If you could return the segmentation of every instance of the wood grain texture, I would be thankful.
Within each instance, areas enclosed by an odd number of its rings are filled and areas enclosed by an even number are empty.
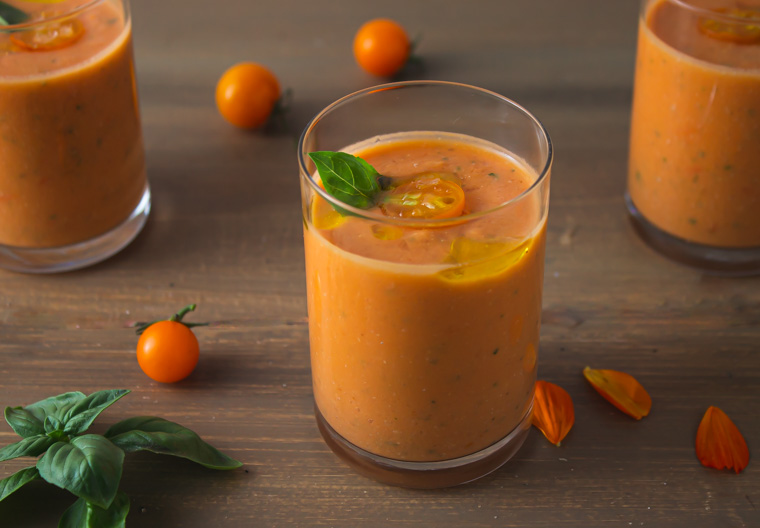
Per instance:
[[[760,527],[760,470],[755,459],[741,475],[702,468],[693,451],[697,426],[707,405],[721,406],[742,430],[754,456],[760,449],[760,278],[736,280],[707,276],[663,259],[638,240],[627,222],[623,200],[638,4],[633,0],[479,0],[474,2],[387,0],[379,4],[357,2],[133,0],[138,80],[154,209],[144,233],[119,255],[93,268],[55,276],[28,276],[0,271],[0,406],[26,404],[63,391],[124,387],[134,391],[100,417],[98,429],[134,414],[154,414],[185,424],[246,465],[235,472],[213,472],[178,459],[147,454],[128,455],[122,488],[132,499],[128,527],[422,526],[427,527]],[[494,90],[522,103],[546,124],[557,151],[552,184],[539,375],[566,388],[575,400],[577,424],[559,449],[534,431],[516,458],[494,474],[470,485],[439,491],[412,491],[385,486],[356,475],[328,450],[315,427],[310,381],[301,223],[294,141],[311,117],[336,98],[378,82],[355,67],[350,44],[356,27],[375,15],[394,17],[422,39],[417,53],[426,61],[404,77],[460,81]],[[221,71],[241,59],[267,63],[294,95],[287,131],[243,133],[224,123],[214,108],[213,89]],[[197,329],[203,354],[195,374],[172,386],[154,383],[142,374],[135,360],[132,321],[164,317],[191,301],[200,304],[189,320],[213,320],[212,327]],[[628,371],[642,382],[654,400],[652,415],[637,423],[599,397],[581,376],[584,365]],[[35,482],[0,503],[0,527],[51,527],[72,501],[66,492]],[[0,477],[25,466],[25,461],[0,462]],[[11,429],[1,424],[0,446],[14,441]]]

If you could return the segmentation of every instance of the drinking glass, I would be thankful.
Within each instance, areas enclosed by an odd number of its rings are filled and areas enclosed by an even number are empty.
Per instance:
[[[636,230],[653,248],[678,261],[712,272],[725,274],[746,275],[760,272],[760,117],[760,0],[644,0],[641,4],[630,143],[630,153],[626,202]]]
[[[390,484],[421,488],[447,487],[477,479],[503,465],[518,449],[529,432],[536,375],[552,145],[543,125],[520,105],[496,93],[463,84],[417,80],[369,88],[340,99],[319,113],[305,128],[298,147],[302,199],[311,362],[317,426],[329,447],[360,473]],[[386,177],[410,176],[430,170],[452,171],[456,176],[471,172],[473,180],[465,180],[465,214],[451,218],[397,217],[348,205],[325,191],[309,154],[316,151],[343,151],[364,157]],[[477,209],[479,199],[491,204]]]
[[[83,267],[107,258],[126,246],[142,229],[150,210],[150,193],[146,176],[131,37],[131,20],[127,0],[66,0],[52,4],[7,0],[0,14],[8,24],[0,25],[0,267],[23,272],[57,272]],[[8,12],[14,7],[23,13]]]

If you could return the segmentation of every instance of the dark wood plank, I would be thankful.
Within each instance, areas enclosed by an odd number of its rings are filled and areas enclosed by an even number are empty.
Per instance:
[[[181,460],[146,454],[129,455],[122,486],[132,499],[129,527],[271,526],[473,526],[536,527],[649,526],[751,527],[760,525],[760,475],[755,461],[740,475],[702,468],[693,452],[696,427],[708,404],[722,407],[744,432],[753,455],[760,447],[760,279],[729,279],[707,276],[665,260],[643,245],[628,226],[623,200],[638,2],[539,0],[453,2],[388,0],[380,5],[343,0],[329,3],[171,0],[133,0],[138,79],[154,208],[145,232],[121,254],[90,269],[54,276],[28,276],[0,271],[0,405],[23,405],[62,391],[126,387],[134,392],[101,416],[99,429],[133,414],[156,414],[185,424],[246,465],[236,472],[212,472]],[[539,376],[564,386],[575,399],[577,423],[561,448],[555,448],[534,431],[516,458],[494,474],[474,484],[446,490],[412,491],[384,486],[358,476],[336,459],[321,440],[313,419],[295,140],[312,115],[336,98],[378,82],[355,67],[349,44],[359,23],[378,14],[396,18],[422,39],[419,50],[426,64],[405,77],[460,81],[493,89],[524,104],[547,124],[556,148],[548,239]],[[229,127],[215,112],[212,89],[222,70],[241,59],[267,63],[294,93],[288,131],[243,133]],[[198,331],[203,354],[196,373],[177,385],[157,385],[142,374],[133,358],[136,339],[128,325],[136,320],[162,317],[191,302],[200,304],[192,319],[215,323]],[[581,377],[584,365],[625,370],[640,379],[654,398],[653,414],[637,423],[605,403]],[[71,501],[67,494],[40,483],[31,485],[0,503],[0,526],[52,526]],[[0,464],[0,477],[26,465],[14,460]],[[9,427],[1,425],[0,445],[14,441]]]

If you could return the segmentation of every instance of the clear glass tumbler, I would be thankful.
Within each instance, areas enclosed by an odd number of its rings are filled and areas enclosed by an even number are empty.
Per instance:
[[[318,114],[303,132],[298,151],[302,197],[311,360],[317,425],[330,448],[359,472],[388,484],[421,488],[446,487],[474,480],[500,467],[520,448],[529,430],[536,376],[552,145],[543,125],[521,106],[493,92],[461,84],[418,80],[369,88],[340,99]],[[387,197],[368,209],[355,208],[327,194],[308,154],[317,151],[343,151],[362,157],[397,189],[419,174],[459,182],[465,195],[463,214],[435,218],[394,216],[393,208],[403,201],[406,208],[425,201],[424,195],[413,192]],[[434,206],[449,207],[447,196]]]
[[[6,0],[0,13],[0,185],[0,267],[23,272],[55,272],[78,268],[103,260],[128,244],[142,228],[150,211],[150,194],[145,171],[144,153],[136,87],[129,8],[127,0],[66,0],[52,4]]]
[[[641,5],[630,143],[629,172],[626,199],[633,224],[646,242],[670,258],[716,273],[746,275],[760,272],[760,89],[760,0],[644,0]]]

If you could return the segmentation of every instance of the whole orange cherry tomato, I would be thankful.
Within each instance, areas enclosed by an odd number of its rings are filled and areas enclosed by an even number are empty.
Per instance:
[[[389,77],[399,72],[406,63],[410,55],[411,45],[408,37],[403,27],[393,20],[380,18],[369,21],[362,25],[355,36],[353,44],[354,55],[357,62],[364,70],[376,76]]]
[[[217,83],[215,96],[217,108],[223,117],[230,123],[241,128],[251,129],[261,127],[267,122],[280,98],[281,92],[280,85],[274,74],[268,68],[256,63],[244,62],[235,65],[225,71]]]
[[[174,383],[187,377],[196,367],[199,357],[199,346],[198,341],[190,327],[203,325],[207,323],[188,323],[182,322],[182,317],[188,312],[194,310],[196,305],[192,304],[186,307],[168,320],[137,324],[137,331],[140,336],[137,346],[137,360],[142,370],[153,380],[165,383]]]

